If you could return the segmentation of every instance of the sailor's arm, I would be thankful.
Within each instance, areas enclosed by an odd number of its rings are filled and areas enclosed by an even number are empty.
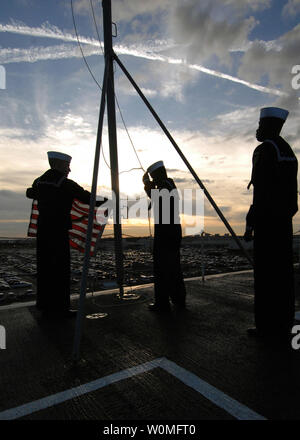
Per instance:
[[[249,209],[248,213],[246,217],[246,229],[244,235],[244,240],[247,242],[251,241],[253,239],[254,221],[254,209],[252,204]]]
[[[26,193],[26,197],[30,199],[37,199],[37,184],[36,186],[37,181],[36,179],[33,183],[32,187],[28,188],[27,187]]]
[[[150,180],[149,176],[150,175],[146,172],[143,176],[144,189],[148,197],[151,198],[151,190],[155,188],[155,186],[154,182]]]
[[[255,187],[253,202],[246,217],[246,230],[244,236],[245,241],[251,241],[253,238],[253,233],[256,217],[262,215],[262,212],[270,212],[272,205],[275,205],[275,200],[273,200],[275,196],[273,188],[274,183],[278,177],[278,171],[276,153],[273,145],[268,142],[266,142],[255,149],[253,156],[253,165],[251,183],[253,183]],[[248,188],[249,190],[250,185],[249,183]]]
[[[66,188],[68,192],[72,195],[72,197],[77,199],[83,203],[88,204],[90,203],[91,193],[79,185],[74,181],[69,179],[67,179],[66,184]],[[98,207],[105,203],[108,199],[104,197],[103,196],[103,200],[100,201],[96,200],[96,206]]]
[[[243,237],[246,242],[252,241],[253,239],[253,233],[255,221],[255,211],[254,204],[251,204],[251,205],[246,216],[246,223],[245,232]],[[261,163],[261,147],[257,147],[254,151],[252,159],[252,167],[251,180],[248,185],[247,187],[248,191],[251,187],[257,179],[257,175],[258,176]]]

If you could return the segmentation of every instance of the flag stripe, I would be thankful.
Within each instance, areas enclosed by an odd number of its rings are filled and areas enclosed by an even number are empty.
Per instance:
[[[71,211],[72,228],[73,229],[69,230],[70,244],[71,247],[81,252],[85,252],[85,246],[86,236],[88,225],[89,205],[82,203],[74,198]],[[99,224],[97,221],[96,214],[98,209],[99,208],[95,207],[94,212],[94,220],[92,232],[91,243],[91,251],[90,255],[93,255],[97,239],[101,237],[105,227],[105,222]],[[31,212],[30,221],[27,234],[30,237],[36,237],[37,233],[37,222],[39,214],[38,208],[36,199],[32,204],[32,208]],[[104,209],[101,218],[107,219],[104,215]],[[87,219],[80,219],[83,215]],[[73,221],[80,220],[80,221],[75,222]]]
[[[86,235],[86,233],[78,230],[72,229],[73,230],[69,231],[69,235],[73,237],[76,237],[80,239],[85,241]],[[92,234],[92,241],[96,241],[98,234],[98,232]]]

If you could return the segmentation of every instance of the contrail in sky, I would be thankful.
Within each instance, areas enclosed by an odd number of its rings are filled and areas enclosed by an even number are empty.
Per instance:
[[[76,42],[77,40],[75,35],[61,31],[58,27],[54,26],[47,22],[42,25],[43,26],[33,28],[17,22],[12,21],[12,23],[4,25],[0,23],[0,32],[5,32],[23,35],[27,35],[32,37],[49,38],[57,39],[72,42]],[[95,39],[83,37],[80,37],[80,41],[83,43],[99,46],[99,41]]]
[[[141,58],[173,64],[183,65],[191,69],[205,73],[209,75],[228,80],[245,86],[252,89],[265,93],[273,94],[279,96],[284,96],[287,94],[278,90],[258,85],[218,71],[210,69],[198,64],[190,64],[181,59],[177,59],[156,53],[154,47],[150,48],[146,46],[127,47],[122,45],[114,45],[115,52],[120,55],[128,55]],[[11,48],[4,48],[0,49],[0,63],[4,64],[20,62],[35,62],[43,60],[48,60],[74,58],[82,57],[77,46],[63,44],[61,45],[42,47],[32,47],[27,49]],[[77,41],[77,37],[71,34],[63,32],[58,28],[47,23],[40,27],[34,28],[18,23],[13,22],[6,25],[0,24],[0,32],[5,32],[23,35],[27,35],[32,37],[49,38],[61,40],[72,43]],[[100,44],[98,40],[80,36],[79,38],[81,43],[86,45],[84,49],[85,56],[97,55],[100,54]],[[160,51],[167,47],[160,45],[156,49]]]

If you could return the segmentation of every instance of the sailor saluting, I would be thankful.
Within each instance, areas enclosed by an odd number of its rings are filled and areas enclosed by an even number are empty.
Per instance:
[[[63,317],[71,317],[76,315],[76,311],[70,310],[70,252],[68,231],[72,228],[70,213],[74,197],[87,205],[90,201],[90,192],[85,190],[75,182],[67,178],[70,171],[71,156],[60,152],[48,151],[48,158],[51,168],[33,182],[32,187],[27,189],[26,194],[28,198],[37,200],[39,213],[37,228],[36,256],[37,260],[37,296],[36,307],[46,315],[53,315]],[[100,202],[96,202],[97,206],[105,202]]]
[[[293,237],[292,218],[298,210],[297,201],[298,192],[297,183],[298,162],[290,146],[280,135],[281,130],[289,114],[287,110],[274,107],[269,107],[261,109],[259,125],[256,135],[257,140],[262,142],[255,150],[253,154],[253,164],[251,181],[248,188],[252,183],[254,188],[253,201],[246,219],[246,231],[244,237],[246,241],[252,240],[252,234],[254,230],[254,286],[255,294],[254,307],[256,328],[248,330],[248,334],[286,341],[289,339],[294,320],[294,300],[293,255],[292,241]]]
[[[154,274],[154,290],[155,302],[148,305],[151,311],[165,312],[170,310],[169,298],[178,309],[185,309],[185,302],[186,292],[181,269],[180,258],[180,246],[182,237],[182,233],[179,215],[179,206],[178,195],[175,183],[171,178],[168,178],[166,170],[162,161],[159,161],[150,166],[143,177],[144,188],[146,193],[151,199],[151,203],[154,209],[155,223],[153,252]],[[150,180],[149,173],[152,178],[154,180]]]

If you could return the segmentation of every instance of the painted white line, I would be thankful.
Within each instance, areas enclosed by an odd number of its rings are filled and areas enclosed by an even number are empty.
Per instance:
[[[1,306],[0,307],[0,312],[6,310],[10,310],[34,306],[36,305],[36,301],[34,300],[35,301],[17,302]],[[86,295],[87,298],[90,298],[100,296],[111,295],[117,293],[119,293],[119,289],[109,289],[111,290],[107,290],[92,292],[88,292]],[[135,291],[133,290],[139,290],[145,288],[147,288],[153,286],[153,284],[147,284],[143,285],[129,287],[125,287],[124,289],[124,293],[131,293]],[[71,294],[71,298],[70,296],[71,301],[74,300],[78,299],[80,295],[78,294]]]
[[[5,310],[9,310],[21,308],[32,306],[34,306],[36,303],[36,301],[26,301],[28,302],[13,303],[1,306],[0,307],[0,312]]]
[[[239,420],[266,420],[266,419],[245,406],[236,401],[190,372],[165,358],[163,357],[104,377],[96,380],[47,397],[10,409],[0,412],[0,420],[11,420],[19,418],[64,402],[120,381],[151,370],[158,367],[162,368],[185,384],[199,393],[216,405],[224,410]]]
[[[10,310],[15,309],[32,306],[36,305],[36,301],[26,301],[28,302],[13,303],[6,305],[0,306],[0,312],[4,310]],[[205,276],[205,280],[207,280],[235,275],[244,274],[253,272],[253,270],[243,270],[243,271],[224,273],[208,275]],[[99,291],[92,292],[88,292],[86,296],[87,298],[100,296],[105,295],[109,295],[119,293],[119,288],[115,289],[110,289]],[[155,285],[152,283],[145,283],[145,284],[133,286],[124,286],[124,293],[131,293],[136,290],[140,290],[149,288]],[[187,278],[184,279],[185,282],[202,281],[202,277],[198,275],[197,277]],[[75,300],[79,298],[79,294],[71,294],[71,300]]]
[[[199,377],[165,358],[160,366],[168,372],[199,393],[219,407],[223,409],[234,417],[239,420],[266,420],[266,419],[227,395],[201,379]]]
[[[14,408],[0,412],[0,420],[11,420],[19,418],[64,402],[69,400],[99,389],[109,385],[134,376],[151,370],[159,366],[163,358],[159,358],[152,361],[127,369],[121,371],[82,385],[40,399]]]

